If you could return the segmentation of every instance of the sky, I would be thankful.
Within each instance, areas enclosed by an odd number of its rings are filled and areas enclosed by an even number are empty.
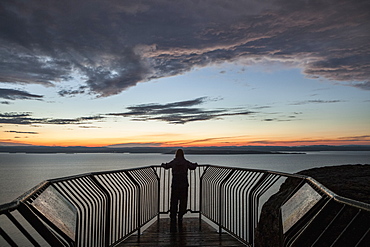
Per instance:
[[[107,146],[118,147],[141,146],[228,146],[263,145],[269,146],[334,145],[370,145],[370,32],[370,2],[366,0],[263,0],[152,0],[148,1],[104,0],[1,0],[0,8],[0,145],[87,146]]]

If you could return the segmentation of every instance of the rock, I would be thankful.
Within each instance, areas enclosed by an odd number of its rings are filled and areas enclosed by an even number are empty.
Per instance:
[[[357,164],[359,165],[350,165],[334,166],[310,169],[299,172],[298,174],[309,176],[313,178],[338,195],[352,199],[370,204],[370,164],[363,165]]]

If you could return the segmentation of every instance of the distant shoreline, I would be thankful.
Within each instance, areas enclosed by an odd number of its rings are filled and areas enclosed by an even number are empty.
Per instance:
[[[193,150],[189,149],[191,150],[186,150],[186,154],[195,155],[193,154],[200,155],[228,155],[247,154],[305,154],[307,153],[299,152],[293,152],[295,153],[287,152],[267,151],[244,150],[206,150],[208,149],[202,150]],[[175,151],[170,151],[172,152],[163,153],[166,154],[175,154]]]
[[[311,146],[239,146],[217,147],[131,147],[117,146],[95,147],[71,146],[72,147],[50,146],[0,146],[0,153],[30,153],[43,154],[64,153],[68,154],[79,153],[148,153],[171,154],[174,154],[178,148],[183,148],[186,154],[212,155],[223,154],[221,155],[246,154],[304,154],[307,152],[334,151],[370,151],[370,145],[356,145],[338,146],[316,145]]]

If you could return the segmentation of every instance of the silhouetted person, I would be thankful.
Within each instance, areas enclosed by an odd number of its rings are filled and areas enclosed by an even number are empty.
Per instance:
[[[174,230],[173,227],[176,227],[176,217],[178,212],[178,223],[181,227],[183,217],[186,212],[187,208],[188,186],[189,186],[187,173],[188,174],[188,169],[193,170],[199,165],[197,163],[193,163],[185,159],[183,150],[178,148],[174,159],[168,163],[162,163],[162,167],[166,169],[172,168],[172,177],[171,194],[170,209],[171,227],[171,231]],[[179,204],[179,209],[177,208]]]

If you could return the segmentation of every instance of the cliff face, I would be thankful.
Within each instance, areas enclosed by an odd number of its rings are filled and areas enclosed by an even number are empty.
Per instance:
[[[347,165],[315,168],[299,172],[299,174],[310,176],[338,195],[370,204],[370,165]],[[269,198],[269,200],[263,205],[259,222],[256,231],[256,236],[255,243],[257,247],[272,246],[280,246],[281,241],[280,236],[281,226],[279,215],[281,205],[299,183],[300,181],[297,179],[288,178],[281,186],[278,192]]]

